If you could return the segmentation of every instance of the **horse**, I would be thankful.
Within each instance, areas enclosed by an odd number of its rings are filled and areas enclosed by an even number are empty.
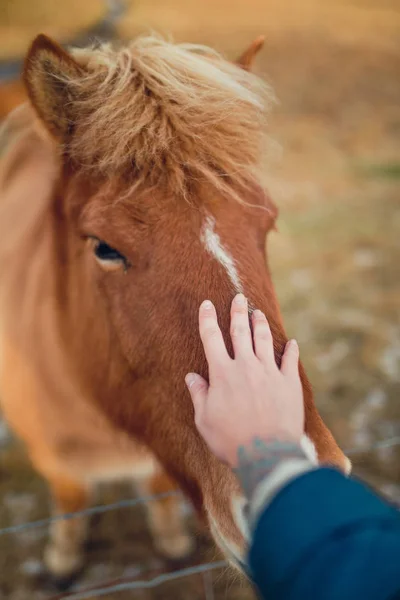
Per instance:
[[[278,366],[287,338],[268,266],[265,244],[266,236],[274,227],[278,212],[268,193],[265,172],[270,145],[266,122],[273,95],[269,86],[251,71],[253,60],[263,41],[260,37],[233,63],[206,46],[173,43],[154,36],[141,36],[119,49],[107,44],[68,51],[42,34],[33,41],[25,60],[23,78],[29,101],[9,118],[0,175],[1,345],[2,349],[1,394],[3,410],[8,423],[25,444],[33,466],[50,484],[55,514],[85,510],[96,483],[122,477],[134,479],[143,493],[162,494],[179,486],[192,503],[224,554],[239,568],[243,565],[248,537],[243,518],[244,498],[235,474],[211,454],[195,428],[193,409],[183,378],[189,370],[207,377],[207,365],[198,333],[197,314],[201,301],[209,297],[217,308],[225,341],[230,352],[229,307],[234,294],[242,291],[249,299],[249,310],[262,309],[270,322]],[[69,578],[83,566],[86,519],[82,516],[52,524],[44,558],[48,571],[59,578]],[[309,381],[300,364],[305,410],[304,448],[313,463],[328,463],[348,472],[350,464],[317,411]],[[190,552],[192,542],[173,497],[162,497],[148,505],[149,521],[156,545],[167,557],[181,557]]]

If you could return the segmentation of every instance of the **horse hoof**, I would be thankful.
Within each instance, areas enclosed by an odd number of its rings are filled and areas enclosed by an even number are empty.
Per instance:
[[[66,591],[73,585],[82,573],[84,564],[84,559],[82,553],[76,553],[66,552],[54,545],[50,545],[45,549],[44,560],[48,583],[55,589],[61,591]]]
[[[68,592],[78,580],[83,572],[83,568],[79,571],[62,576],[56,575],[45,569],[40,575],[35,578],[35,585],[39,588],[51,594],[57,593]]]
[[[186,534],[172,537],[158,540],[157,549],[162,556],[168,563],[173,564],[184,563],[192,557],[196,548],[194,538]]]
[[[83,571],[79,571],[65,576],[59,576],[48,573],[48,582],[52,589],[61,592],[65,592],[70,590],[77,581],[81,575]]]

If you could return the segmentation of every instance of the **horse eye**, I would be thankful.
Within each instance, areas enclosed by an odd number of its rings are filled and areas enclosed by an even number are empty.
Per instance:
[[[109,245],[105,242],[96,238],[91,238],[93,242],[93,247],[94,253],[97,259],[102,262],[110,264],[114,263],[115,267],[122,264],[126,268],[128,265],[126,258],[117,250]]]

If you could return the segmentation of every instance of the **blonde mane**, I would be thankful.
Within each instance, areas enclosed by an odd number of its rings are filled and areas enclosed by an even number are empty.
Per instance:
[[[268,85],[254,75],[222,58],[219,54],[206,47],[173,43],[152,36],[138,38],[127,46],[117,50],[106,44],[96,48],[72,51],[72,55],[84,68],[83,73],[67,72],[62,81],[68,85],[71,108],[76,116],[73,133],[65,149],[83,172],[96,177],[100,184],[114,182],[128,193],[136,190],[163,186],[172,196],[193,197],[196,185],[207,183],[224,195],[242,201],[244,188],[264,185],[266,160],[270,145],[266,129],[266,117],[273,95]],[[32,106],[24,105],[9,116],[0,133],[0,239],[1,280],[3,291],[7,274],[25,282],[18,267],[32,262],[32,249],[38,245],[29,240],[45,238],[37,233],[47,225],[46,216],[60,170],[60,148],[34,113]],[[61,80],[60,72],[53,76]]]
[[[116,175],[128,176],[133,188],[165,185],[171,193],[187,197],[195,182],[207,182],[224,193],[239,198],[238,189],[256,184],[262,185],[269,140],[266,131],[266,114],[273,98],[271,88],[256,76],[229,62],[211,49],[201,46],[185,44],[173,44],[154,36],[138,38],[119,51],[106,44],[94,49],[72,51],[73,56],[85,67],[86,75],[69,76],[65,81],[71,92],[70,97],[77,124],[69,146],[70,153],[82,168],[110,178]]]

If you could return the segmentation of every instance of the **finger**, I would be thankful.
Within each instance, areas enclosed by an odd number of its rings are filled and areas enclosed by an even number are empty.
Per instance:
[[[248,303],[243,294],[237,294],[232,302],[231,311],[231,336],[235,358],[242,357],[249,357],[254,355],[248,312]]]
[[[252,315],[253,329],[253,336],[256,355],[265,367],[276,367],[273,344],[273,339],[269,324],[264,313],[259,310],[255,310]]]
[[[298,367],[299,357],[299,348],[296,340],[291,340],[286,344],[285,348],[281,363],[281,372],[285,375],[298,375],[299,373]]]
[[[195,373],[188,373],[185,378],[185,382],[187,386],[194,406],[196,422],[202,413],[202,412],[206,398],[207,398],[208,386],[207,382],[199,375]]]
[[[210,374],[219,366],[224,364],[228,361],[229,357],[221,331],[218,324],[216,311],[214,305],[208,299],[201,304],[199,311],[199,330],[209,368]]]

